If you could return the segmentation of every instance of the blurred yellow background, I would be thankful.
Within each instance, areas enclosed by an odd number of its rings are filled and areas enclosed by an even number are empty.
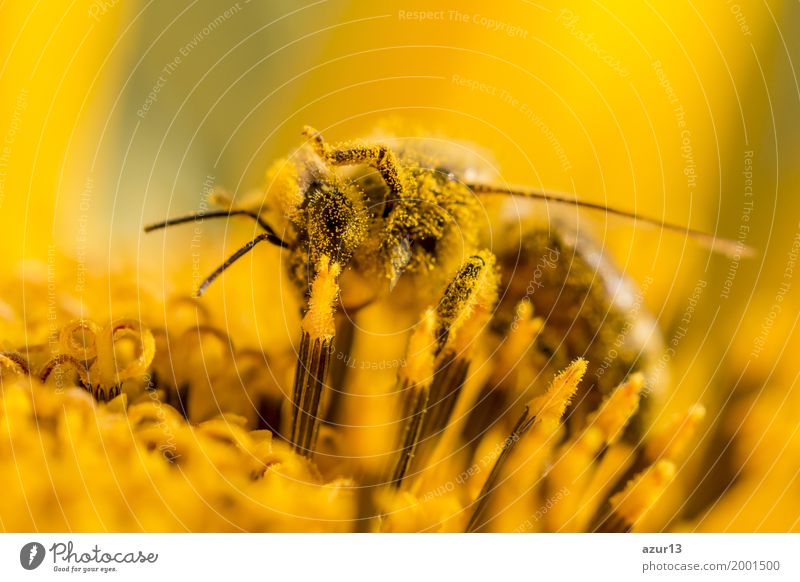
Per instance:
[[[671,361],[673,391],[664,411],[679,410],[702,398],[713,421],[738,389],[759,392],[767,384],[775,401],[795,390],[797,367],[791,360],[799,300],[792,246],[800,229],[797,197],[800,111],[796,64],[800,58],[800,8],[796,2],[527,2],[349,1],[285,2],[163,2],[83,0],[62,5],[4,2],[0,8],[0,224],[4,272],[15,273],[20,259],[47,259],[49,252],[74,258],[90,272],[136,264],[136,277],[159,277],[192,262],[191,229],[142,237],[142,225],[167,216],[197,211],[207,182],[241,193],[261,186],[269,161],[298,147],[302,125],[313,124],[331,141],[367,135],[388,118],[474,142],[491,153],[497,174],[507,182],[577,193],[578,197],[743,241],[757,250],[756,258],[741,261],[713,255],[690,239],[587,212],[581,213],[624,270],[636,280],[654,277],[645,299],[671,339],[699,282],[705,282],[690,328]],[[259,249],[209,294],[209,301],[224,307],[228,325],[253,342],[279,341],[292,326],[273,305],[284,300],[271,275],[280,265],[271,249]],[[199,270],[209,272],[253,232],[252,226],[205,225]],[[189,279],[171,282],[189,292]],[[705,463],[701,445],[692,462]]]

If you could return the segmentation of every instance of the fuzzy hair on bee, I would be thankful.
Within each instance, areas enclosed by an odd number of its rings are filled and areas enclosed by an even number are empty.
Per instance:
[[[410,296],[419,314],[428,313],[426,326],[436,330],[435,353],[430,354],[434,379],[404,378],[402,385],[415,390],[411,408],[417,407],[414,429],[405,433],[403,466],[394,470],[392,481],[398,486],[409,468],[411,453],[421,439],[432,438],[445,426],[463,385],[472,356],[467,339],[486,332],[501,346],[511,335],[527,300],[529,321],[534,313],[544,317],[544,324],[521,337],[519,358],[537,359],[556,369],[580,357],[592,363],[587,378],[592,378],[571,407],[579,420],[630,373],[645,370],[660,348],[660,336],[653,318],[643,310],[632,316],[627,301],[636,288],[587,238],[554,226],[528,226],[520,237],[494,240],[488,234],[484,198],[512,196],[603,211],[690,236],[716,251],[732,253],[732,242],[699,232],[576,199],[568,195],[506,186],[476,179],[477,171],[457,159],[449,163],[445,150],[415,140],[359,141],[331,144],[313,127],[302,130],[306,141],[293,157],[275,161],[268,170],[266,191],[236,202],[219,191],[215,197],[221,210],[167,220],[145,228],[150,231],[203,218],[249,217],[265,231],[236,252],[198,287],[198,296],[231,265],[261,242],[269,242],[286,254],[289,275],[305,302],[292,402],[291,426],[284,431],[297,452],[311,458],[324,412],[325,392],[336,335],[335,314],[340,305],[350,312],[392,294]],[[509,409],[518,396],[511,391],[499,396],[494,383],[476,401],[467,430],[479,434],[496,418],[494,411]],[[538,264],[546,264],[534,294],[525,291]],[[618,337],[625,337],[610,365],[600,367]],[[455,321],[464,323],[459,331],[449,325]],[[512,231],[498,224],[500,233]]]

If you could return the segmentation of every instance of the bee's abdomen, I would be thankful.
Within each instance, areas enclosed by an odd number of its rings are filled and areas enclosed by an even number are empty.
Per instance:
[[[529,232],[522,238],[520,252],[507,252],[500,255],[503,278],[504,299],[500,307],[500,319],[507,318],[519,301],[530,301],[537,316],[545,321],[537,340],[537,351],[545,356],[548,368],[560,369],[577,357],[585,357],[589,363],[583,385],[583,393],[576,395],[571,422],[581,423],[586,414],[598,406],[603,397],[634,371],[645,371],[658,356],[654,347],[661,343],[651,335],[658,333],[641,301],[630,301],[630,294],[636,294],[635,285],[598,254],[588,243],[563,236],[558,231],[542,229]],[[643,326],[648,328],[650,333],[643,333]]]

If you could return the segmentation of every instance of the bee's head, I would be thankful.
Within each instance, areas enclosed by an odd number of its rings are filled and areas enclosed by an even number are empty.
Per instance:
[[[268,194],[272,207],[288,218],[293,232],[288,236],[292,253],[291,272],[298,284],[305,288],[314,277],[316,265],[323,255],[342,267],[342,277],[359,279],[357,286],[370,289],[353,304],[361,305],[391,290],[405,273],[421,274],[424,282],[448,276],[477,248],[476,217],[479,213],[479,206],[472,192],[436,160],[419,160],[402,154],[398,157],[388,146],[378,143],[349,142],[333,146],[326,143],[315,129],[307,127],[303,133],[310,139],[293,161],[284,160],[275,165],[268,175]],[[348,287],[346,283],[341,286],[344,294]]]
[[[321,253],[330,256],[333,261],[343,265],[348,264],[355,251],[365,239],[368,233],[370,218],[359,189],[349,182],[338,178],[327,181],[313,181],[307,190],[300,218],[305,226],[305,244],[312,259],[316,259]]]
[[[305,283],[313,279],[314,269],[322,256],[328,256],[332,262],[344,267],[350,264],[355,252],[367,238],[370,224],[370,215],[364,203],[363,195],[358,187],[348,180],[331,175],[311,180],[305,189],[303,200],[292,219],[296,231],[295,252],[295,268],[302,267],[302,273],[295,271]]]

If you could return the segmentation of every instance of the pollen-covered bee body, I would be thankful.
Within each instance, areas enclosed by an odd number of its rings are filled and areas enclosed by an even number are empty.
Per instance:
[[[299,207],[293,212],[291,220],[293,235],[290,239],[292,243],[289,259],[291,273],[296,281],[305,289],[313,279],[316,266],[323,256],[330,257],[332,261],[341,265],[349,264],[354,254],[368,237],[370,226],[368,213],[363,194],[355,185],[343,183],[333,175],[323,179],[312,180],[303,195],[303,200]]]
[[[536,339],[534,348],[549,371],[562,369],[577,357],[584,357],[589,362],[580,394],[576,396],[573,414],[574,422],[582,422],[587,412],[596,409],[603,397],[634,372],[644,372],[649,392],[658,392],[662,379],[651,373],[663,352],[663,340],[655,319],[644,304],[644,295],[635,282],[620,271],[589,233],[577,230],[568,219],[560,219],[556,213],[522,205],[523,215],[498,221],[500,231],[508,234],[504,237],[495,237],[497,243],[494,248],[502,274],[501,286],[505,293],[498,307],[495,329],[500,331],[512,321],[519,302],[528,302],[544,323]],[[551,220],[541,219],[548,214]]]
[[[660,390],[653,375],[647,375],[663,353],[662,337],[655,320],[644,305],[643,294],[633,280],[621,272],[586,227],[578,228],[573,216],[535,201],[503,198],[495,205],[482,200],[468,184],[486,184],[497,180],[486,161],[489,156],[474,145],[433,138],[389,139],[396,158],[413,184],[418,197],[399,218],[418,220],[413,227],[403,223],[397,232],[405,234],[419,249],[420,258],[407,264],[409,272],[439,269],[448,276],[479,248],[490,248],[497,256],[501,279],[499,290],[500,299],[492,328],[501,337],[506,334],[520,301],[528,301],[544,323],[532,346],[537,362],[545,362],[549,371],[561,370],[577,357],[585,357],[589,362],[583,394],[576,399],[585,402],[585,410],[595,409],[601,399],[633,372],[643,371],[648,382],[648,393]],[[386,199],[388,189],[378,173],[361,167],[350,174],[370,185],[364,187],[379,204]],[[402,238],[383,236],[387,248],[401,245]],[[443,233],[439,239],[431,235]]]
[[[264,190],[242,200],[226,200],[227,209],[214,216],[249,215],[266,231],[233,255],[201,285],[199,292],[258,242],[266,240],[282,248],[290,277],[306,299],[292,406],[291,440],[299,452],[311,456],[326,402],[323,394],[336,332],[334,312],[341,307],[349,313],[379,300],[387,300],[400,317],[412,320],[433,308],[445,334],[438,333],[433,382],[428,385],[416,378],[418,389],[429,392],[431,411],[418,429],[422,441],[445,427],[466,382],[471,361],[479,356],[476,346],[493,344],[498,354],[480,392],[468,432],[479,434],[513,409],[525,391],[541,389],[535,382],[581,357],[588,360],[587,379],[570,408],[576,426],[582,426],[586,415],[632,372],[647,371],[660,356],[661,338],[653,319],[647,312],[633,282],[621,273],[586,235],[550,219],[552,209],[534,205],[535,200],[605,209],[561,195],[500,186],[480,148],[433,137],[389,137],[330,144],[314,128],[304,128],[305,143],[290,157],[275,161],[268,170]],[[187,217],[168,221],[154,228],[188,221]],[[345,335],[340,349],[346,356],[350,348]],[[448,300],[458,316],[447,319]],[[452,282],[468,282],[463,290]],[[432,451],[423,446],[420,458]]]
[[[452,275],[481,248],[489,248],[497,255],[500,274],[499,301],[491,328],[501,343],[521,302],[527,301],[544,324],[532,343],[528,357],[546,378],[581,356],[589,362],[585,380],[571,410],[571,422],[580,427],[589,413],[630,374],[641,370],[646,375],[663,353],[662,339],[654,319],[648,312],[636,284],[615,266],[586,229],[577,229],[567,215],[528,200],[502,198],[498,206],[484,202],[469,185],[492,179],[480,156],[464,155],[472,146],[431,138],[386,139],[375,142],[391,144],[385,151],[392,156],[393,172],[381,171],[381,162],[341,167],[335,176],[361,195],[368,221],[367,234],[353,252],[349,268],[360,277],[360,287],[370,280],[381,288],[373,297],[390,292],[401,279],[414,286],[397,290],[421,296],[418,309],[437,300]],[[304,159],[335,160],[337,151],[370,151],[370,144],[350,143],[333,149],[315,139],[317,132],[307,131],[312,144]],[[659,387],[648,384],[648,395]],[[342,297],[350,296],[343,283]],[[351,162],[352,155],[342,155]]]
[[[417,166],[406,166],[407,187],[401,197],[386,200],[382,214],[376,218],[374,232],[378,235],[356,255],[355,267],[386,279],[391,290],[405,274],[428,277],[449,276],[457,269],[463,259],[476,252],[479,238],[475,228],[478,207],[474,196],[464,184],[439,171]]]
[[[306,289],[314,274],[313,269],[321,256],[327,255],[363,281],[370,281],[373,288],[372,300],[379,294],[391,291],[404,275],[411,278],[421,274],[428,288],[440,290],[448,276],[456,270],[462,259],[476,252],[479,239],[478,218],[481,208],[474,194],[454,172],[444,165],[448,159],[409,144],[390,150],[393,161],[393,172],[383,172],[369,163],[372,146],[359,143],[346,144],[336,151],[327,151],[327,144],[313,140],[290,159],[276,162],[268,175],[265,203],[278,209],[287,219],[283,237],[291,247],[290,271],[298,285]],[[355,151],[364,164],[337,167],[337,151]],[[286,195],[289,188],[295,189],[296,195]],[[349,294],[343,289],[345,304]]]
[[[378,464],[383,451],[361,450],[370,461],[360,468],[363,502],[359,501],[361,523],[392,523],[393,502],[423,491],[446,491],[460,516],[471,513],[465,530],[506,529],[499,512],[488,511],[504,499],[516,503],[541,502],[556,486],[572,490],[576,517],[563,500],[546,519],[554,529],[597,527],[605,531],[627,531],[633,527],[653,501],[629,493],[641,484],[658,493],[674,472],[673,459],[703,411],[691,412],[676,445],[646,438],[639,409],[663,377],[662,339],[655,320],[644,307],[643,294],[586,233],[561,220],[542,201],[603,210],[692,236],[725,253],[731,242],[556,193],[504,186],[482,168],[481,156],[464,155],[474,148],[434,138],[391,138],[328,144],[316,130],[305,127],[306,141],[291,157],[276,161],[268,170],[265,190],[243,200],[224,199],[226,209],[203,217],[249,216],[265,231],[235,253],[201,284],[197,294],[256,244],[265,240],[280,248],[290,276],[304,300],[291,398],[281,401],[269,429],[284,436],[298,455],[320,459],[321,471],[332,458],[356,459],[352,451],[338,450],[338,439],[366,442],[365,429],[345,413],[354,406],[370,408],[364,416],[370,427],[396,425],[398,431],[389,478]],[[392,339],[380,346],[366,323],[369,317],[384,318],[410,331],[405,349]],[[619,465],[606,474],[605,494],[594,486],[595,475],[583,469],[607,458]],[[353,372],[347,368],[369,343],[385,359]],[[543,469],[547,485],[540,498],[531,496],[530,467]],[[371,416],[379,397],[390,403],[399,416]],[[170,219],[147,230],[189,222],[198,216]],[[390,484],[387,501],[370,493]],[[395,375],[385,362],[401,362]],[[335,436],[318,445],[320,432]],[[352,317],[353,312],[368,305],[375,306]],[[473,499],[469,513],[462,500]],[[486,467],[485,477],[471,479]],[[377,372],[368,381],[365,369]]]

